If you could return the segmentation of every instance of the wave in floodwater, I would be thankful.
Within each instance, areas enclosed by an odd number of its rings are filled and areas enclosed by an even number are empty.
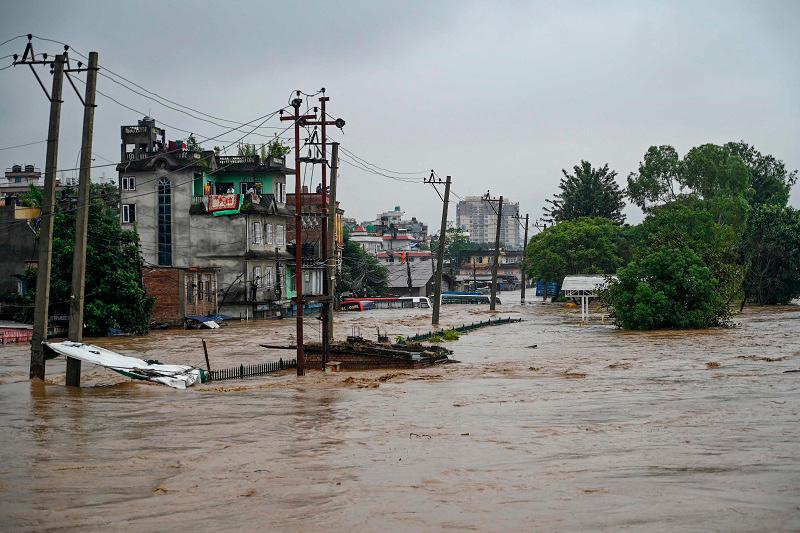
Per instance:
[[[84,365],[82,389],[63,388],[64,361],[48,361],[46,383],[28,382],[28,346],[0,346],[0,521],[4,530],[78,529],[83,530],[248,529],[362,531],[457,529],[507,531],[613,529],[654,530],[797,530],[800,526],[800,393],[800,323],[800,307],[746,308],[734,328],[697,331],[623,332],[598,319],[579,327],[578,311],[557,305],[505,305],[494,316],[522,317],[524,322],[476,330],[449,344],[460,364],[425,369],[351,372],[326,376],[313,371],[300,380],[290,372],[245,380],[205,384],[185,391],[130,380],[105,369]],[[260,348],[259,343],[294,343],[293,321],[243,322],[212,331],[156,331],[147,336],[92,339],[88,342],[149,359],[204,366],[201,338],[207,341],[213,368],[277,360],[292,354]],[[393,336],[428,332],[430,316],[426,310],[386,310],[337,314],[336,336],[357,332],[374,339],[378,326]],[[487,319],[487,309],[473,306],[443,306],[442,325],[451,326]],[[307,318],[307,339],[319,339],[319,320]],[[513,293],[503,295],[503,302],[519,301]]]

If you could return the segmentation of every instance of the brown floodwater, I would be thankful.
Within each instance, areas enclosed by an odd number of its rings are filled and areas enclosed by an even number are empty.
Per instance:
[[[0,346],[0,531],[224,529],[293,531],[592,530],[797,531],[800,525],[800,373],[787,371],[800,369],[800,306],[745,309],[732,329],[627,333],[600,322],[578,326],[578,311],[557,304],[521,306],[505,303],[497,315],[523,317],[524,322],[477,330],[449,344],[461,364],[417,370],[368,371],[326,375],[314,371],[299,379],[291,373],[201,385],[184,391],[129,380],[105,369],[84,365],[82,389],[63,388],[64,361],[49,361],[47,383],[27,381],[28,346]],[[208,342],[212,365],[219,368],[276,360],[288,354],[259,348],[259,342],[293,343],[294,322],[288,320],[234,324],[215,331],[158,331],[141,338],[120,337],[89,340],[104,347],[171,363],[203,364],[201,338]],[[429,312],[416,309],[337,314],[337,336],[357,329],[373,339],[378,325],[393,335],[428,331]],[[442,323],[452,325],[487,319],[488,310],[471,306],[444,306]],[[319,339],[319,320],[307,319],[310,340]],[[518,298],[503,293],[504,303]]]

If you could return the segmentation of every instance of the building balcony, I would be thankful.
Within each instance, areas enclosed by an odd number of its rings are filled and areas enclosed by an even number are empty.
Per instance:
[[[203,157],[202,153],[188,150],[182,150],[178,151],[173,151],[169,152],[170,156],[175,159],[189,161],[199,160]],[[167,152],[151,152],[142,151],[138,152],[125,152],[125,161],[134,161],[146,159],[154,157],[160,154],[164,154]]]
[[[225,156],[216,156],[217,165],[220,167],[224,167],[234,165],[243,165],[266,166],[270,167],[281,168],[285,166],[285,156],[278,157],[268,156],[265,161],[258,155],[247,155]]]

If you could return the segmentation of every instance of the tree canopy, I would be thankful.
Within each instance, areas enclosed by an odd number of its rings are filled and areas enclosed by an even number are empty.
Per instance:
[[[723,324],[730,315],[729,308],[717,289],[718,283],[699,255],[688,247],[654,249],[648,250],[637,259],[619,270],[617,278],[610,283],[607,298],[613,309],[612,315],[621,327],[629,329],[684,328],[701,328]]]
[[[388,288],[387,269],[380,264],[375,257],[368,253],[357,243],[349,239],[349,234],[345,233],[342,261],[341,275],[339,279],[338,288],[339,293],[347,292],[360,296],[380,296],[386,294]]]
[[[115,208],[117,204],[117,189],[112,186],[93,185],[89,210],[88,226],[84,320],[86,334],[94,336],[105,335],[113,328],[138,335],[147,334],[154,300],[146,296],[141,281],[141,264],[138,235],[135,231],[122,229],[119,222],[119,215]],[[50,300],[54,309],[63,314],[68,314],[71,292],[71,283],[75,228],[75,211],[71,209],[59,209],[54,222],[53,249]],[[29,303],[35,301],[36,269],[28,269],[24,276],[31,290],[24,296]]]
[[[569,174],[566,170],[562,169],[563,176],[559,184],[560,192],[555,195],[553,199],[546,200],[550,206],[545,208],[545,212],[551,221],[558,222],[577,219],[583,217],[603,217],[619,223],[624,222],[625,216],[621,213],[625,205],[623,193],[615,180],[617,173],[609,168],[607,164],[599,168],[593,168],[590,162],[583,160],[573,167],[573,174]]]
[[[674,148],[668,145],[652,146],[647,150],[637,172],[632,172],[628,177],[627,196],[644,211],[689,195],[708,200],[726,198],[729,205],[735,203],[734,199],[742,198],[751,206],[767,204],[784,206],[788,203],[789,192],[797,179],[797,171],[788,171],[783,162],[770,155],[764,155],[755,148],[743,141],[718,145],[707,143],[690,149],[681,160]],[[743,222],[747,212],[737,207],[739,220]]]
[[[622,262],[620,252],[622,229],[619,225],[606,218],[598,217],[585,217],[559,223],[544,230],[530,239],[527,248],[525,263],[528,272],[533,280],[555,281],[560,285],[565,276],[571,274],[613,274]]]
[[[800,296],[800,212],[793,208],[776,205],[760,205],[751,212],[741,243],[742,259],[747,268],[743,286],[746,299],[759,304],[785,304]]]

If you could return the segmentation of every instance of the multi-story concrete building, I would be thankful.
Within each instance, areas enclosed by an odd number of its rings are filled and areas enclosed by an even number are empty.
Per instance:
[[[303,244],[303,294],[308,296],[319,295],[323,294],[326,270],[321,241],[322,235],[322,197],[320,192],[310,193],[307,187],[303,187],[301,198],[302,207],[301,228],[301,237]],[[337,200],[336,219],[334,226],[334,248],[332,252],[334,265],[340,264],[343,250],[342,217],[344,211],[339,207],[340,203]],[[295,218],[291,217],[287,222],[288,240],[294,242],[295,238]],[[295,199],[295,193],[287,193],[287,206],[294,215]],[[289,262],[290,267],[289,276],[294,281],[294,259]],[[291,291],[294,297],[295,289],[292,282]],[[294,258],[294,246],[289,250]],[[325,201],[329,205],[330,195]]]
[[[146,117],[134,126],[122,126],[121,162],[118,166],[120,195],[120,214],[123,228],[135,229],[140,237],[145,287],[149,294],[156,297],[155,320],[173,323],[182,321],[180,314],[213,310],[222,314],[245,317],[264,317],[286,312],[290,306],[292,282],[287,277],[287,266],[293,258],[287,252],[287,220],[292,214],[286,206],[286,175],[294,171],[285,167],[284,157],[261,160],[259,156],[221,156],[209,151],[189,151],[181,141],[167,143],[164,130],[156,127],[154,120]],[[180,295],[180,305],[174,307],[176,295]]]
[[[470,242],[480,244],[488,244],[494,247],[497,224],[497,215],[492,206],[497,210],[497,201],[491,205],[480,196],[468,196],[457,204],[456,214],[457,218],[456,223],[458,227],[468,232]],[[521,249],[522,245],[518,220],[512,217],[519,215],[519,205],[504,197],[503,210],[503,217],[501,223],[500,243],[501,247],[511,249]]]

